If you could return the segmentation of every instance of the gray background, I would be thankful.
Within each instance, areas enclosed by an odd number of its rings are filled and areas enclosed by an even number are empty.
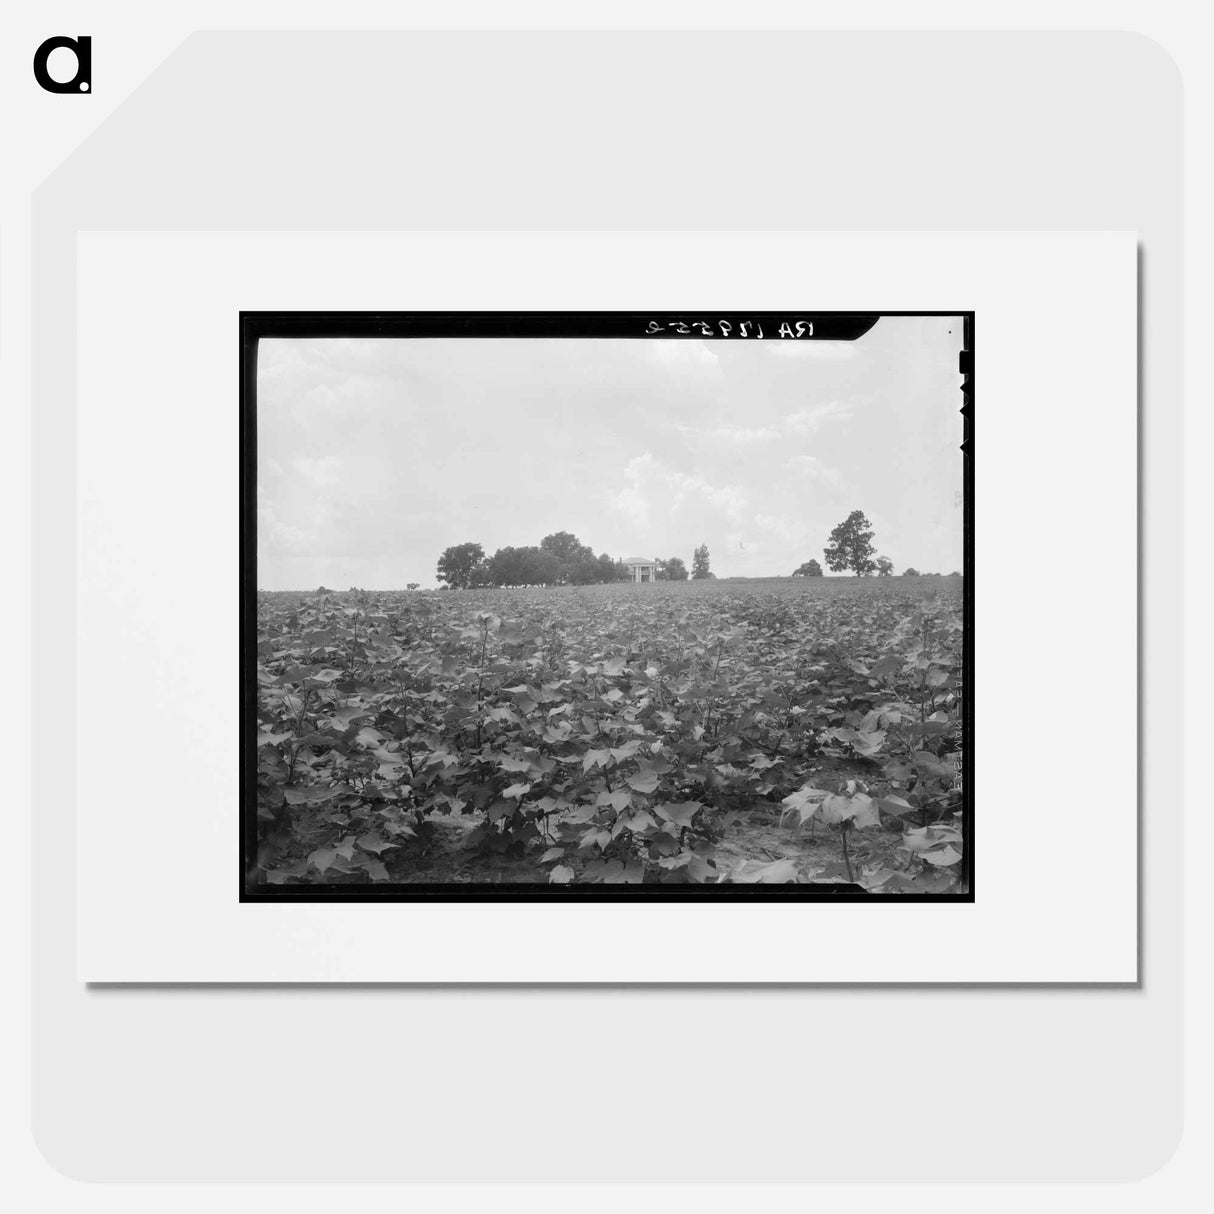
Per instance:
[[[1180,81],[1157,45],[1133,35],[501,34],[278,34],[193,36],[34,194],[35,770],[57,776],[35,784],[34,1125],[40,1148],[66,1174],[87,1179],[687,1179],[1123,1179],[1147,1175],[1168,1157],[1180,1137],[1178,598],[1179,557]],[[257,989],[87,990],[74,983],[70,819],[72,772],[73,551],[74,233],[85,228],[759,228],[1137,229],[1143,245],[1144,704],[1150,705],[1144,754],[1143,981],[1138,989],[789,989],[773,990]]]

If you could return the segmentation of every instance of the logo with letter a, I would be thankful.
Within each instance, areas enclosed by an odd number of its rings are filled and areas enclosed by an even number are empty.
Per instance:
[[[51,93],[70,94],[90,93],[92,84],[91,45],[91,36],[79,36],[75,39],[63,36],[59,36],[46,39],[34,52],[33,65],[34,76],[41,88]],[[58,49],[65,49],[72,52],[76,60],[76,72],[72,79],[65,81],[57,81],[50,76],[47,65],[51,54]]]

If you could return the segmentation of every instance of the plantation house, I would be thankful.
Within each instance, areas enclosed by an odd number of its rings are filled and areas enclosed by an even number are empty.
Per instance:
[[[628,569],[634,582],[652,582],[657,580],[657,561],[647,558],[633,557],[625,559],[623,563]]]

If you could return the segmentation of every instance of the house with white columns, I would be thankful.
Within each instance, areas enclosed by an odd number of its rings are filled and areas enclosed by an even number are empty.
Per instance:
[[[627,559],[622,562],[629,570],[635,583],[648,582],[653,582],[657,580],[657,561],[649,558],[633,557]]]

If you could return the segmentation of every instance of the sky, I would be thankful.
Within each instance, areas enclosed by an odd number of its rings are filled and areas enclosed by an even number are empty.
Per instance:
[[[261,339],[258,356],[258,584],[261,589],[398,589],[411,582],[434,587],[436,559],[447,546],[475,540],[490,554],[499,547],[537,544],[550,532],[571,531],[597,554],[691,559],[694,548],[706,543],[716,576],[786,576],[809,558],[821,562],[831,529],[858,508],[874,526],[876,550],[902,568],[945,573],[962,568],[960,321],[945,317],[885,317],[857,342],[733,339]]]

